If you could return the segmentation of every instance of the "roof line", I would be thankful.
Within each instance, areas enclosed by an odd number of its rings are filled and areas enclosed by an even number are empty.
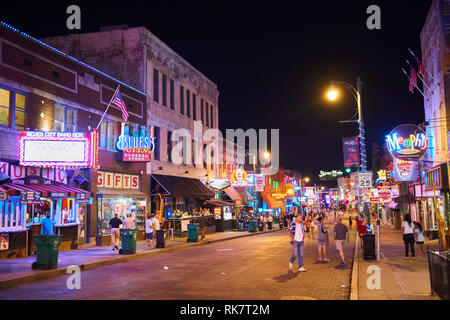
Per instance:
[[[145,96],[147,96],[147,94],[109,75],[83,62],[47,44],[42,41],[27,34],[8,24],[0,20],[0,24],[6,28],[17,33],[22,36],[27,38],[33,41],[42,46],[46,47],[51,50],[70,60],[96,72],[101,75],[106,77],[132,90]]]

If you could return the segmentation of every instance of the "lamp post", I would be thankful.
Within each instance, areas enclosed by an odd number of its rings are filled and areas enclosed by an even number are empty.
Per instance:
[[[360,157],[360,164],[361,172],[367,172],[365,142],[365,134],[363,118],[362,110],[361,97],[361,91],[362,83],[359,77],[357,77],[356,88],[350,84],[346,82],[342,81],[333,81],[331,84],[331,89],[328,91],[327,96],[329,100],[334,101],[338,96],[338,92],[334,89],[334,85],[339,85],[344,87],[351,92],[356,101],[357,105],[358,120],[348,120],[340,121],[340,123],[351,122],[357,122],[359,126],[359,133]],[[359,198],[360,212],[362,211],[361,189],[358,182],[358,194]],[[358,176],[360,170],[358,166]],[[370,213],[368,218],[370,219]],[[369,219],[368,223],[370,223]]]

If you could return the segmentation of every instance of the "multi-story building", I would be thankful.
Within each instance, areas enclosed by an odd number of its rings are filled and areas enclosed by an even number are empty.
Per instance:
[[[196,122],[203,133],[209,129],[217,129],[219,125],[218,110],[218,91],[216,85],[144,27],[129,28],[125,26],[103,28],[98,32],[46,38],[45,41],[65,52],[118,78],[131,84],[147,94],[147,124],[152,127],[152,134],[155,140],[155,149],[151,161],[147,167],[147,173],[153,175],[152,184],[167,184],[160,186],[164,189],[169,189],[171,184],[182,181],[191,186],[182,192],[177,192],[170,197],[172,204],[162,207],[162,198],[155,195],[152,202],[152,209],[173,210],[177,209],[186,210],[185,203],[192,202],[190,198],[203,198],[208,194],[204,194],[198,182],[205,179],[209,180],[221,176],[217,171],[217,165],[211,165],[211,158],[215,151],[211,152],[204,161],[203,152],[209,141],[194,138],[194,127]],[[191,136],[184,140],[183,145],[187,151],[183,156],[183,164],[175,163],[171,153],[177,141],[173,141],[174,135],[181,129]],[[200,193],[190,192],[197,189]],[[177,201],[179,205],[172,202]]]
[[[108,221],[117,212],[123,218],[125,213],[132,213],[143,236],[146,211],[149,205],[148,186],[150,179],[146,173],[147,162],[138,162],[124,159],[117,148],[117,141],[124,128],[134,136],[150,136],[150,129],[147,125],[147,97],[145,93],[60,51],[2,22],[0,26],[0,169],[1,173],[0,190],[0,231],[8,240],[7,249],[0,251],[0,257],[23,256],[33,251],[32,233],[40,233],[39,220],[48,213],[55,219],[57,231],[63,235],[62,250],[73,249],[80,245],[107,244],[109,240]],[[122,98],[129,111],[128,123],[123,122],[121,110],[112,104],[101,122],[100,121],[115,90],[119,85]]]
[[[425,71],[423,77],[425,84],[423,89],[425,116],[427,134],[430,138],[430,145],[427,151],[427,160],[434,166],[426,172],[424,187],[423,197],[423,202],[426,211],[430,212],[425,222],[430,230],[439,229],[441,234],[441,239],[447,235],[447,244],[449,240],[450,213],[450,199],[448,179],[449,141],[448,137],[450,126],[450,102],[449,98],[450,86],[450,55],[449,51],[450,43],[450,30],[448,29],[449,19],[446,13],[450,8],[450,4],[445,1],[434,0],[429,11],[421,33],[422,61]]]

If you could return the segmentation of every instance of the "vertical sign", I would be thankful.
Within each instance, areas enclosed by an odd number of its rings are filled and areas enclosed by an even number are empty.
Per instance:
[[[344,166],[345,167],[357,167],[360,165],[359,156],[359,144],[358,137],[344,137],[342,138],[343,144]]]

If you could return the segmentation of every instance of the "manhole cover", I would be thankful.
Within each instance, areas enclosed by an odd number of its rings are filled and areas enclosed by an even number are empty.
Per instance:
[[[280,300],[319,300],[317,299],[312,297],[304,296],[283,296],[285,297],[281,297]]]

